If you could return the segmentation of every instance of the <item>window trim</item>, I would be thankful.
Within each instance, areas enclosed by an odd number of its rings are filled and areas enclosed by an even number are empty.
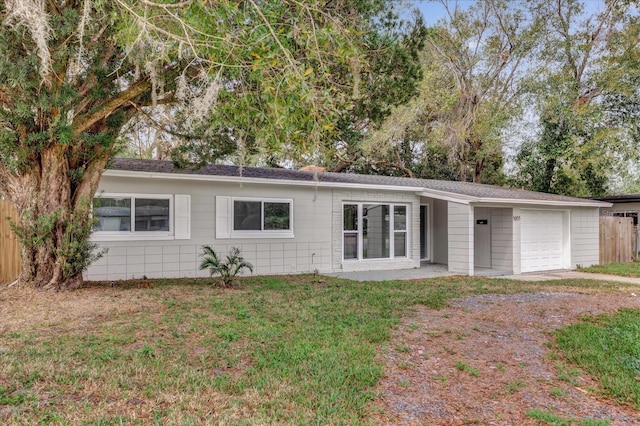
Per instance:
[[[640,225],[640,211],[636,210],[611,210],[610,214],[613,216],[622,217],[629,217],[634,218],[634,214],[635,216],[635,221],[638,223],[633,225],[636,226]]]
[[[343,262],[386,262],[396,260],[406,260],[411,259],[411,246],[410,242],[411,236],[411,203],[401,203],[370,201],[343,201],[341,211],[341,257]],[[389,257],[377,258],[364,258],[363,254],[364,248],[363,223],[363,209],[364,205],[385,205],[389,206]],[[353,205],[357,206],[357,231],[345,230],[344,213],[344,208],[348,205]],[[346,234],[352,235],[357,234],[357,254],[356,258],[345,258],[345,247],[344,238]],[[403,206],[406,210],[406,217],[405,221],[406,225],[404,230],[395,230],[394,215],[396,206]],[[406,235],[405,240],[405,256],[395,256],[395,237],[396,233],[403,233]]]
[[[408,251],[409,225],[408,221],[409,215],[409,209],[407,205],[401,204],[390,204],[390,217],[394,218],[390,224],[391,238],[390,242],[391,250],[394,256],[389,258],[408,258]],[[405,207],[405,225],[404,229],[395,229],[395,207]],[[405,256],[395,256],[395,239],[396,235],[401,233],[405,235]]]
[[[132,204],[131,213],[131,220],[132,226],[135,226],[135,199],[148,199],[169,200],[169,231],[92,231],[91,239],[95,241],[119,241],[142,240],[174,240],[174,222],[175,218],[174,205],[174,194],[152,194],[130,193],[122,193],[102,192],[98,194],[95,194],[93,198],[129,198]],[[93,218],[94,207],[92,198],[91,210]]]
[[[294,204],[293,199],[272,198],[250,197],[231,197],[230,208],[230,233],[231,238],[294,238]],[[261,220],[261,230],[235,230],[235,201],[256,202],[260,202]],[[264,230],[264,203],[280,203],[289,205],[289,229],[283,230]]]

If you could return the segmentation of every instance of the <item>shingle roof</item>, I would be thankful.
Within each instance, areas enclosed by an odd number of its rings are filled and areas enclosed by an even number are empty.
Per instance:
[[[631,203],[640,202],[640,194],[622,194],[618,195],[614,195],[601,197],[592,197],[592,199],[597,200],[615,203]]]
[[[422,188],[426,190],[440,191],[474,198],[543,201],[574,203],[599,205],[599,202],[572,197],[475,183],[372,175],[327,172],[319,173],[297,170],[226,165],[207,165],[198,169],[181,169],[174,167],[172,161],[148,160],[121,158],[116,158],[109,169],[114,170],[174,174],[186,174],[229,177],[241,177],[247,179],[265,179],[346,184],[378,185],[382,186]]]

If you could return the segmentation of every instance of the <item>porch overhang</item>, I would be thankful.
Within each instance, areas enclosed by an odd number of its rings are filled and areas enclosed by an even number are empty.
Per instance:
[[[533,205],[555,207],[582,207],[605,208],[611,207],[613,204],[609,202],[591,200],[569,201],[545,200],[534,199],[500,198],[478,197],[462,194],[429,189],[415,193],[419,196],[437,199],[467,205],[479,206],[498,207],[529,206]]]

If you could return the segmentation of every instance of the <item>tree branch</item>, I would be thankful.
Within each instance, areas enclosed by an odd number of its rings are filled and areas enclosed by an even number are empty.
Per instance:
[[[74,131],[75,135],[78,135],[87,130],[99,121],[107,117],[123,105],[143,94],[151,88],[151,82],[145,79],[133,85],[126,90],[122,92],[117,96],[104,104],[97,110],[81,121],[75,126]]]

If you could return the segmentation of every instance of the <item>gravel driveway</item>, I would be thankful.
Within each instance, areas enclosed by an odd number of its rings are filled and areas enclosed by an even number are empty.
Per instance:
[[[528,410],[539,409],[567,419],[609,419],[612,425],[640,424],[640,412],[596,395],[597,385],[587,376],[553,358],[547,346],[553,337],[550,332],[559,327],[578,321],[580,317],[616,311],[624,307],[640,308],[640,298],[633,295],[546,293],[505,295],[481,295],[454,300],[448,308],[440,310],[418,307],[398,328],[388,349],[379,355],[385,366],[386,375],[381,384],[382,393],[379,402],[385,415],[380,418],[380,424],[426,425],[441,424],[519,425],[540,424],[526,414]]]

